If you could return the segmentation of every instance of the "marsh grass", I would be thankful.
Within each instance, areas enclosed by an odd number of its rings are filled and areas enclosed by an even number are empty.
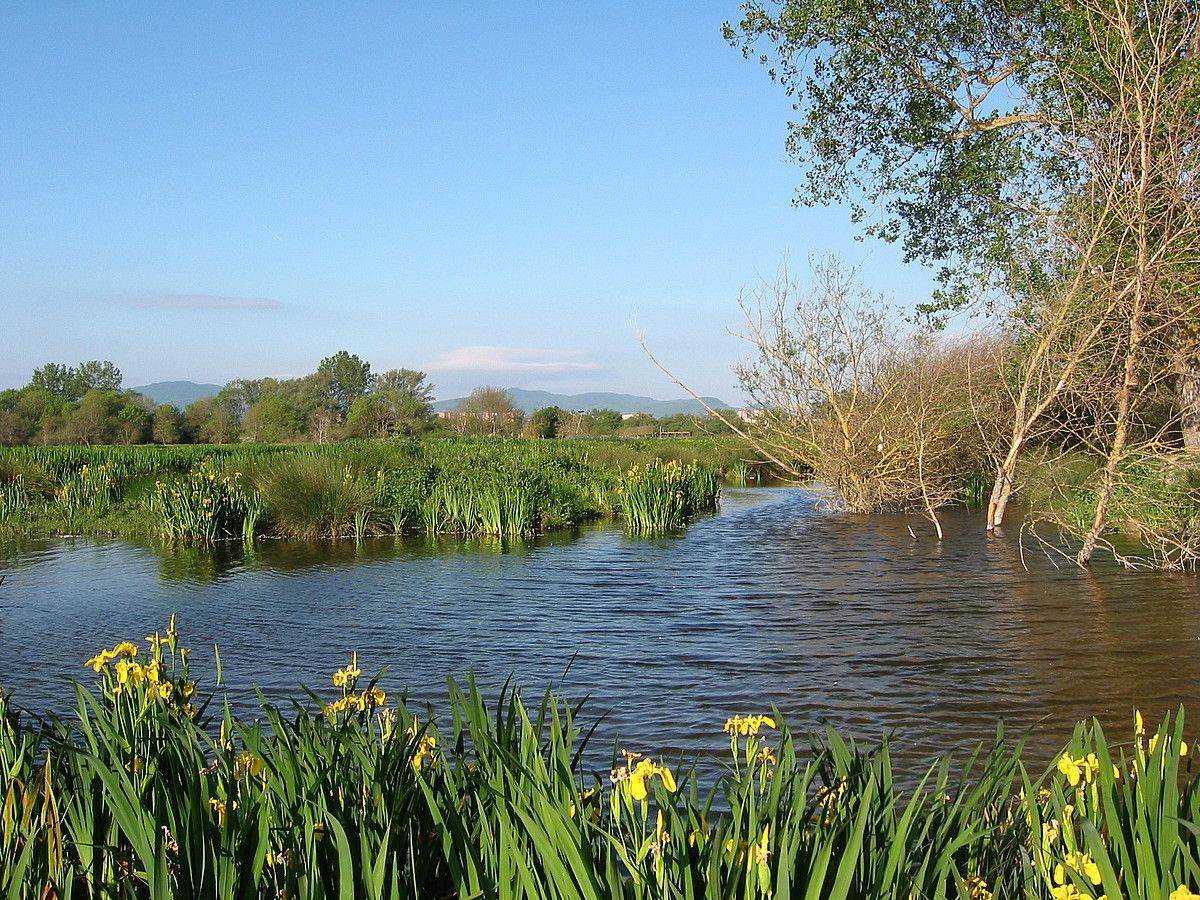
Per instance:
[[[651,534],[662,533],[681,528],[696,514],[715,510],[719,499],[719,484],[717,474],[694,461],[686,466],[676,459],[665,462],[657,460],[645,466],[633,466],[625,474],[617,489],[626,530],[636,534]]]
[[[102,651],[89,661],[89,683],[77,686],[71,715],[41,719],[24,714],[0,697],[0,889],[6,897],[245,898],[403,897],[626,898],[1055,898],[1099,896],[1162,900],[1200,884],[1200,786],[1180,711],[1149,734],[1138,725],[1128,743],[1114,749],[1096,723],[1080,724],[1071,743],[1048,771],[1031,773],[1002,733],[963,761],[939,760],[912,789],[899,789],[888,743],[866,748],[829,729],[810,742],[798,739],[776,715],[738,715],[724,724],[730,747],[722,777],[707,786],[642,745],[616,755],[610,772],[591,772],[581,710],[550,691],[531,707],[509,689],[489,704],[471,680],[451,684],[446,716],[415,710],[364,674],[357,656],[332,675],[333,687],[281,705],[262,698],[256,715],[242,719],[200,683],[172,623],[165,631]]]
[[[992,478],[988,473],[978,472],[961,477],[958,488],[956,500],[968,509],[974,510],[985,509],[989,498],[992,485]]]
[[[338,538],[357,534],[356,522],[365,530],[365,524],[378,504],[380,486],[375,473],[365,473],[333,456],[295,455],[276,460],[262,474],[257,486],[264,512],[276,533],[293,538]]]
[[[51,533],[158,533],[170,540],[252,539],[255,535],[313,538],[363,537],[412,531],[434,534],[516,536],[574,527],[589,520],[621,517],[625,507],[617,491],[630,468],[681,465],[681,457],[701,458],[704,478],[712,477],[712,486],[697,486],[695,509],[684,513],[682,521],[706,507],[700,493],[715,492],[720,461],[739,457],[740,449],[720,441],[553,441],[458,439],[286,446],[264,445],[204,447],[0,447],[0,527],[10,530]],[[196,480],[237,478],[236,494],[211,522],[188,502],[207,496]]]
[[[15,458],[5,459],[0,457],[0,520],[23,515],[35,504],[44,503],[54,497],[57,487],[55,480],[43,467],[33,460]]]

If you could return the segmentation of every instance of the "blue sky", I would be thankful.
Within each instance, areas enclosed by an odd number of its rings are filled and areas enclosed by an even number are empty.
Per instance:
[[[637,336],[696,390],[738,401],[732,368],[747,350],[739,338],[738,291],[776,274],[785,259],[801,272],[809,255],[834,251],[862,268],[864,281],[910,307],[930,293],[928,273],[900,263],[896,247],[856,240],[845,210],[793,207],[800,171],[783,150],[790,103],[762,68],[723,42],[721,24],[737,17],[736,3],[158,4],[7,3],[0,8],[0,306],[4,335],[0,387],[19,386],[44,361],[114,360],[130,385],[177,379],[222,383],[236,377],[303,375],[339,348],[357,353],[379,370],[401,366],[426,370],[443,398],[485,383],[560,391],[617,390],[670,398],[681,394],[646,360]]]

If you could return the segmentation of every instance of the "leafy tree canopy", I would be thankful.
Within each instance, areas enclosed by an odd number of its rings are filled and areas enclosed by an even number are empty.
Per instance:
[[[805,182],[796,199],[805,205],[848,201],[868,234],[903,243],[906,257],[938,266],[943,289],[938,298],[941,307],[958,303],[983,283],[998,284],[1017,297],[1054,277],[1054,242],[1062,232],[1053,216],[1067,213],[1089,177],[1088,148],[1104,138],[1105,114],[1127,86],[1109,63],[1110,23],[1117,0],[913,0],[900,4],[871,0],[787,0],[780,5],[754,0],[744,5],[741,22],[724,26],[726,37],[749,57],[756,55],[795,101],[796,119],[789,125],[788,150],[805,166]],[[1145,28],[1145,52],[1174,54],[1181,76],[1195,56],[1197,0],[1135,0],[1127,17],[1136,30],[1149,14],[1171,17],[1172,46],[1161,47]]]
[[[565,410],[556,406],[551,406],[538,409],[531,415],[529,429],[531,436],[548,439],[560,436],[560,432],[569,415]]]
[[[433,386],[427,382],[425,373],[410,369],[403,368],[386,371],[376,376],[373,383],[373,392],[379,394],[393,393],[406,395],[420,402],[431,403],[433,399]]]
[[[94,389],[119,391],[123,380],[121,372],[112,362],[94,360],[81,363],[75,368],[60,364],[49,363],[35,370],[31,376],[30,386],[69,400],[79,400],[89,391]]]
[[[355,399],[366,394],[370,389],[372,381],[369,363],[344,350],[320,361],[316,374],[323,384],[330,408],[340,416],[344,416]]]

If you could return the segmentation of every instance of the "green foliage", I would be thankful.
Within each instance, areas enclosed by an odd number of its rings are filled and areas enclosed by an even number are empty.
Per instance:
[[[589,770],[588,735],[576,709],[550,691],[532,708],[510,691],[488,704],[472,681],[451,684],[445,718],[391,698],[361,670],[357,656],[333,675],[333,690],[282,706],[261,698],[258,712],[242,719],[216,697],[206,702],[173,624],[141,645],[125,641],[88,659],[95,683],[77,686],[72,715],[44,720],[22,713],[0,694],[0,891],[13,899],[77,896],[142,898],[289,897],[724,898],[1047,898],[1106,896],[1145,900],[1190,896],[1200,882],[1200,781],[1192,767],[1198,754],[1183,739],[1183,711],[1149,735],[1137,728],[1132,745],[1115,750],[1097,724],[1080,724],[1070,745],[1047,772],[1033,775],[1002,735],[958,765],[948,757],[935,762],[914,788],[900,789],[887,742],[868,749],[830,730],[806,744],[773,715],[736,716],[724,723],[730,746],[722,775],[707,786],[682,768],[665,765],[646,746],[614,758],[610,775]]]
[[[1089,194],[1114,165],[1112,158],[1092,151],[1106,143],[1132,141],[1143,120],[1121,121],[1120,110],[1136,106],[1144,116],[1151,89],[1170,98],[1180,125],[1200,101],[1200,82],[1179,49],[1195,45],[1195,5],[1187,0],[1168,0],[1143,6],[1103,2],[1078,4],[1043,0],[1006,4],[977,0],[912,0],[902,6],[798,0],[776,3],[748,0],[739,23],[725,25],[726,37],[748,57],[757,57],[793,99],[797,113],[788,130],[787,149],[805,165],[805,184],[796,199],[807,204],[850,202],[854,218],[870,234],[903,244],[906,257],[940,266],[940,279],[948,290],[928,312],[976,298],[980,288],[998,281],[1015,298],[1029,297],[1062,280],[1061,263],[1074,252],[1062,238],[1101,201]],[[1178,148],[1177,170],[1154,170],[1167,183],[1187,179],[1192,148]],[[1133,71],[1130,56],[1162,64],[1166,88]],[[1155,156],[1171,157],[1169,128],[1153,136]]]
[[[157,482],[147,501],[148,508],[159,518],[162,536],[175,541],[210,543],[216,540],[237,537],[252,538],[262,507],[262,502],[255,492],[243,484],[240,471],[224,474],[216,470],[210,461],[204,460],[184,478],[173,482]]]
[[[947,283],[958,282],[973,269],[957,269],[948,261],[966,258],[989,269],[1013,249],[1029,226],[1010,194],[1026,167],[1037,168],[1038,132],[1018,119],[1007,130],[991,124],[1005,116],[1024,116],[1032,113],[1028,79],[1039,48],[1033,44],[1059,28],[1056,3],[1033,3],[1023,9],[1031,21],[1016,26],[1007,8],[971,0],[943,4],[925,0],[888,10],[869,4],[829,4],[813,0],[792,0],[776,11],[759,2],[745,4],[742,22],[726,28],[726,36],[748,56],[755,55],[760,41],[768,45],[770,73],[797,101],[799,113],[788,137],[788,151],[806,163],[806,181],[798,200],[810,204],[850,201],[855,221],[866,223],[867,231],[889,241],[903,240],[907,258],[946,263],[940,272]],[[953,101],[965,90],[967,98],[988,97],[982,109]],[[986,83],[1010,64],[1014,69],[999,77],[1003,92]],[[955,66],[961,60],[976,60],[973,66]],[[887,212],[881,216],[871,212],[878,204]]]
[[[190,442],[221,444],[236,440],[240,431],[240,421],[238,409],[233,399],[223,391],[216,397],[206,397],[189,404],[183,412],[183,432]]]
[[[179,410],[174,406],[167,404],[161,404],[154,409],[152,420],[152,438],[155,443],[166,445],[179,443],[181,439],[181,418]]]
[[[321,360],[316,375],[323,388],[327,402],[335,412],[344,417],[354,400],[366,393],[371,384],[370,364],[342,349],[332,356]]]
[[[1157,567],[1174,570],[1194,570],[1200,567],[1200,463],[1189,453],[1145,454],[1130,457],[1118,467],[1104,533],[1106,540],[1122,543],[1118,553],[1125,564],[1136,566],[1151,563]],[[1026,501],[1036,517],[1070,533],[1083,533],[1095,519],[1102,462],[1093,456],[1080,453],[1030,465]]]
[[[432,417],[433,387],[427,382],[425,373],[403,368],[385,372],[375,377],[371,396],[382,408],[382,426],[376,436],[411,436],[420,435],[428,431]]]
[[[721,441],[548,441],[455,439],[304,445],[82,447],[23,447],[0,449],[0,483],[12,483],[22,471],[21,516],[0,517],[0,526],[19,531],[157,533],[170,539],[203,541],[250,537],[259,533],[296,537],[337,537],[422,531],[435,534],[515,536],[574,526],[591,519],[615,516],[621,507],[615,491],[626,469],[695,456],[705,460],[704,477],[712,481],[696,495],[716,493],[715,470],[744,456],[744,448]],[[78,474],[85,468],[93,479],[103,469],[106,488],[85,501]],[[689,500],[684,518],[709,507],[705,499]]]
[[[140,444],[149,441],[152,417],[146,408],[135,403],[127,403],[119,409],[116,416],[117,422],[116,436],[121,444]]]
[[[112,468],[102,463],[97,465],[84,464],[78,471],[70,474],[62,480],[56,496],[57,504],[64,512],[70,528],[79,512],[105,512],[118,494],[118,479]]]
[[[642,534],[661,533],[680,528],[696,513],[714,511],[719,497],[719,487],[716,473],[701,467],[694,461],[685,467],[679,460],[664,462],[656,460],[649,465],[632,467],[625,474],[617,490],[626,527],[631,533]]]
[[[332,456],[291,455],[278,459],[259,476],[257,487],[262,497],[265,513],[278,534],[298,538],[336,538],[360,533],[363,529],[363,516],[370,517],[378,508],[383,489],[382,472],[367,473]]]
[[[268,396],[254,402],[247,409],[242,420],[242,428],[244,433],[255,442],[274,443],[287,439],[292,439],[303,433],[305,428],[303,415],[298,409],[280,396]]]
[[[659,417],[656,424],[661,431],[670,432],[684,432],[694,436],[709,435],[721,436],[734,434],[727,421],[720,416],[710,414],[704,416],[681,414]],[[626,425],[633,425],[639,420],[631,419]]]
[[[623,421],[621,413],[614,409],[592,409],[584,415],[583,425],[587,434],[593,436],[607,436],[614,435],[621,426]]]
[[[67,400],[78,400],[91,390],[98,390],[119,392],[122,384],[122,375],[115,365],[108,361],[93,360],[81,363],[76,367],[50,363],[35,370],[30,381],[30,386]]]
[[[529,436],[544,439],[559,437],[567,419],[568,413],[559,407],[553,406],[539,409],[532,414],[528,428]]]
[[[1138,900],[1195,895],[1176,890],[1200,885],[1200,781],[1191,772],[1195,748],[1183,739],[1184,717],[1182,709],[1175,717],[1167,716],[1153,735],[1146,735],[1139,712],[1132,747],[1111,746],[1097,722],[1080,724],[1052,774],[1035,785],[1025,776],[1025,795],[1036,800],[1026,804],[1032,844],[1026,879],[1045,892],[1074,897],[1104,894]]]
[[[75,394],[73,380],[73,371],[69,366],[53,363],[49,363],[33,371],[29,385],[35,389],[60,397],[68,399],[78,399],[82,392]]]
[[[54,497],[57,487],[56,482],[37,461],[8,458],[0,458],[0,521],[16,518],[28,512],[33,505],[39,502],[43,503]]]

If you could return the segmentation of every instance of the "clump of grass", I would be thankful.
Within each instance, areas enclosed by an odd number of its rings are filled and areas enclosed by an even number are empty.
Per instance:
[[[505,483],[493,482],[482,487],[477,494],[477,529],[480,533],[491,536],[520,537],[534,533],[534,510],[531,496],[525,485],[518,483]]]
[[[737,460],[728,467],[725,472],[726,480],[731,484],[739,486],[745,486],[750,480],[751,472],[749,464],[742,460]]]
[[[31,511],[33,507],[43,504],[55,495],[56,485],[53,477],[33,460],[11,459],[0,459],[0,522],[18,518]]]
[[[363,532],[380,509],[380,484],[376,473],[367,474],[345,465],[337,457],[293,455],[277,460],[263,471],[257,486],[265,512],[277,533],[296,538],[337,538],[355,534],[356,517]]]
[[[630,467],[618,488],[622,514],[628,531],[638,534],[661,533],[680,528],[695,514],[715,509],[719,496],[719,486],[716,473],[693,462],[685,467],[678,459],[665,462],[656,460],[648,465]]]
[[[74,524],[81,513],[105,514],[118,495],[118,482],[114,469],[104,462],[96,465],[83,464],[78,471],[66,474],[56,493],[56,502],[63,515],[68,530],[73,530]]]
[[[225,474],[218,472],[207,459],[184,478],[170,483],[158,481],[147,499],[147,506],[158,518],[163,537],[175,541],[207,543],[221,539],[237,537],[252,539],[262,508],[262,503],[256,492],[243,483],[240,472]]]
[[[956,500],[969,509],[976,510],[986,508],[992,487],[992,477],[982,471],[963,476],[960,480],[956,494]]]

